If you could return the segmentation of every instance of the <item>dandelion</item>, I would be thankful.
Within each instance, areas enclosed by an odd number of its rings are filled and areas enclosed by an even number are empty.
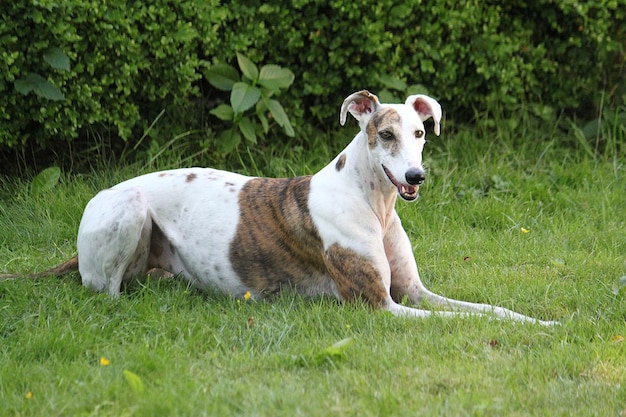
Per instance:
[[[110,360],[104,357],[101,357],[99,362],[101,366],[106,366],[110,365]]]
[[[247,291],[244,295],[243,297],[244,301],[248,301],[251,297],[251,295],[250,291]]]
[[[27,399],[31,399],[33,395],[34,394],[30,391],[28,391],[27,393],[26,391],[25,398]]]
[[[530,230],[526,229],[523,227],[520,228],[520,229],[522,233],[526,234],[530,232]]]

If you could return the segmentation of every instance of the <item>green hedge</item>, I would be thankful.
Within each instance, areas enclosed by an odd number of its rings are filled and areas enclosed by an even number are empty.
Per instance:
[[[192,98],[200,95],[199,84],[202,62],[200,58],[210,55],[218,46],[218,26],[227,13],[218,6],[219,0],[184,1],[168,0],[130,1],[72,0],[33,0],[21,2],[1,2],[0,30],[0,143],[10,146],[35,140],[40,146],[59,140],[72,140],[81,130],[92,129],[99,133],[112,129],[112,134],[127,139],[145,127],[165,107],[182,108]],[[61,89],[66,100],[53,101],[32,92],[24,96],[15,90],[15,81],[37,73]],[[46,52],[58,48],[69,56],[71,64],[69,72],[56,69],[45,61]]]
[[[241,12],[228,26],[234,31],[254,35],[248,45],[242,42],[241,47],[254,48],[261,59],[274,61],[293,70],[297,77],[294,93],[310,105],[313,113],[324,120],[334,115],[338,97],[366,86],[376,91],[381,88],[380,76],[390,75],[425,87],[429,93],[443,101],[448,112],[475,114],[474,109],[492,108],[495,103],[516,111],[520,103],[544,104],[559,109],[577,109],[596,100],[601,90],[608,91],[621,84],[621,91],[612,93],[624,102],[624,51],[626,4],[625,0],[581,2],[568,0],[546,0],[498,2],[441,0],[433,1],[414,1],[380,0],[360,2],[349,0],[301,0],[293,2],[294,9],[286,9],[277,2],[260,6],[261,2],[235,0],[232,7]]]
[[[496,106],[513,113],[522,105],[537,104],[559,110],[568,110],[590,118],[602,94],[610,105],[624,104],[624,51],[626,2],[622,0],[575,1],[569,0],[543,0],[498,2],[438,0],[427,1],[411,0],[294,0],[288,8],[283,1],[234,0],[223,5],[217,0],[150,0],[136,1],[66,0],[35,0],[20,2],[2,2],[0,28],[0,146],[17,147],[27,142],[42,147],[58,141],[71,141],[83,132],[104,133],[126,140],[136,140],[164,109],[172,132],[207,126],[219,131],[218,121],[206,111],[228,98],[208,86],[202,75],[207,65],[220,62],[234,63],[235,52],[243,53],[259,64],[277,64],[290,69],[297,77],[292,87],[280,97],[297,131],[304,121],[335,127],[338,107],[345,95],[365,87],[377,92],[389,85],[415,85],[442,101],[449,117],[468,121],[479,111]],[[59,89],[65,100],[51,100],[35,90],[25,95],[17,91],[16,81],[28,79],[29,75],[37,74]],[[49,56],[60,49],[71,59],[69,72]]]

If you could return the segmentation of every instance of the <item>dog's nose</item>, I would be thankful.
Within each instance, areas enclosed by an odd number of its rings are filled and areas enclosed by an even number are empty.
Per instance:
[[[423,170],[415,168],[410,168],[405,174],[406,181],[411,185],[422,185],[425,179],[425,174]]]

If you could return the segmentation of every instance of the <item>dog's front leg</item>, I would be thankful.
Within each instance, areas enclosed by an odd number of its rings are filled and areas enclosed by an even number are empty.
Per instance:
[[[326,250],[325,260],[328,273],[336,284],[339,298],[343,301],[351,301],[357,299],[362,299],[375,308],[389,311],[396,315],[416,317],[426,317],[432,315],[431,311],[407,307],[396,303],[390,295],[391,271],[382,246],[366,255],[358,253],[352,249],[335,244]],[[448,312],[439,312],[438,314],[445,315],[460,314]]]
[[[396,300],[400,301],[406,295],[410,302],[416,304],[426,301],[435,306],[450,310],[467,312],[480,315],[490,314],[499,318],[535,322],[548,325],[556,323],[541,321],[504,308],[487,304],[465,302],[444,297],[434,293],[425,288],[419,276],[410,241],[401,224],[400,220],[396,214],[391,222],[384,239],[385,249],[391,272],[391,282],[390,291]]]

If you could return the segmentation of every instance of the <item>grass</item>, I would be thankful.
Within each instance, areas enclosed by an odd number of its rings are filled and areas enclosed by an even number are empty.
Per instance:
[[[434,291],[456,298],[498,304],[538,318],[560,320],[563,325],[552,328],[483,319],[403,319],[356,304],[343,305],[327,298],[304,299],[288,292],[267,303],[237,300],[218,294],[201,294],[180,281],[166,280],[133,284],[119,300],[82,289],[77,276],[36,281],[22,280],[0,282],[0,401],[3,415],[177,416],[228,415],[264,416],[519,415],[626,416],[626,297],[613,291],[619,277],[626,275],[626,165],[615,155],[597,160],[582,152],[556,145],[544,130],[480,132],[460,129],[428,144],[425,155],[430,174],[417,204],[398,203],[398,210],[411,239],[424,282]],[[133,166],[65,177],[54,190],[37,196],[30,195],[28,182],[6,179],[0,184],[0,272],[42,270],[71,257],[75,250],[75,236],[82,209],[94,192],[145,170],[170,166],[170,159],[149,167]],[[314,153],[295,146],[288,151],[276,148],[264,156],[252,150],[240,156],[240,172],[286,175],[314,172],[347,142],[348,132],[322,143],[317,137]],[[353,342],[336,352],[328,347],[346,338]]]

